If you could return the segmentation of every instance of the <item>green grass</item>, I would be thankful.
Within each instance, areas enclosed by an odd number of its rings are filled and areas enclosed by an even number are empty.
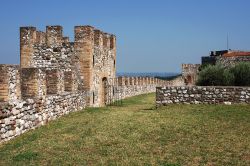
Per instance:
[[[155,109],[154,104],[155,94],[136,96],[125,100],[122,106],[118,107],[96,108],[91,108],[78,112],[69,114],[35,130],[26,133],[4,144],[0,145],[0,165],[162,165],[166,166],[179,165],[250,165],[250,106],[244,105],[225,106],[223,105],[172,105]]]

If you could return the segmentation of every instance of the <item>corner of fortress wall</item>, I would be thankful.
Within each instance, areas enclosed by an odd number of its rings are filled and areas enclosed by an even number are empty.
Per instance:
[[[144,93],[154,92],[157,86],[170,85],[175,83],[171,81],[166,81],[148,77],[116,77],[116,35],[105,33],[91,26],[75,26],[74,30],[75,36],[74,42],[70,42],[68,37],[63,36],[63,28],[60,26],[46,26],[46,32],[39,31],[34,27],[20,27],[20,65],[0,65],[0,142],[11,139],[31,129],[45,124],[49,121],[57,118],[70,112],[81,110],[86,107],[99,107],[111,102],[107,100],[112,97],[112,101]]]

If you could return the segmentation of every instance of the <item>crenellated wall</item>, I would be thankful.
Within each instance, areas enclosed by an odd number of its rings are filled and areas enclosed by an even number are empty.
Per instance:
[[[75,26],[74,33],[75,31],[75,38],[74,42],[69,42],[69,38],[63,36],[63,28],[60,26],[46,26],[46,32],[37,31],[35,27],[20,27],[20,46],[21,68],[44,68],[47,70],[59,69],[61,71],[66,72],[71,71],[77,80],[82,83],[81,89],[89,93],[86,98],[87,105],[92,106],[101,106],[103,105],[101,89],[103,85],[103,80],[106,79],[115,78],[116,68],[116,39],[115,35],[106,33],[103,32],[90,26]],[[59,87],[63,88],[61,84]]]
[[[63,36],[63,28],[60,26],[46,26],[46,32],[39,31],[34,27],[20,27],[20,66],[16,65],[0,65],[0,142],[11,139],[29,130],[37,127],[70,112],[80,110],[88,106],[95,107],[103,106],[115,101],[132,96],[155,91],[156,86],[173,85],[175,81],[167,81],[146,77],[120,77],[116,78],[116,35],[105,33],[90,26],[76,26],[74,30],[75,32],[75,38],[74,42],[70,42],[68,37]]]
[[[116,91],[120,92],[115,94],[115,95],[119,94],[118,98],[121,99],[122,99],[133,96],[148,93],[155,92],[156,86],[159,85],[160,85],[157,81],[158,79],[150,77],[119,77],[114,81],[118,84],[115,84],[115,93]],[[117,97],[118,96],[114,97],[117,98]],[[166,83],[165,80],[164,82]],[[163,85],[163,82],[162,83]]]
[[[175,79],[169,81],[167,80],[161,80],[156,78],[150,77],[119,77],[112,80],[109,80],[111,86],[112,84],[113,86],[108,87],[106,95],[107,93],[109,96],[105,98],[118,99],[122,99],[133,96],[148,93],[155,92],[156,88],[156,87],[163,86],[184,86],[184,81],[182,77],[178,77]],[[115,100],[111,100],[111,102],[113,101]]]
[[[18,66],[10,65],[0,65],[1,72],[4,77],[0,77],[1,85],[2,88],[0,92],[1,99],[0,106],[0,142],[9,140],[31,129],[35,128],[70,112],[81,110],[87,106],[86,103],[87,91],[79,90],[79,86],[73,78],[73,75],[71,71],[63,71],[56,69],[46,70],[46,68],[19,68]],[[129,97],[146,93],[154,92],[157,85],[158,86],[163,86],[169,84],[169,82],[160,80],[155,78],[143,77],[120,77],[108,80],[111,86],[102,89],[106,90],[104,103],[107,104]]]
[[[25,132],[31,129],[47,123],[47,122],[70,112],[83,109],[86,105],[86,92],[77,88],[74,82],[72,73],[68,71],[63,72],[62,70],[54,69],[48,70],[45,68],[21,68],[16,65],[0,65],[0,70],[2,74],[0,78],[1,87],[0,94],[0,142],[8,140]]]

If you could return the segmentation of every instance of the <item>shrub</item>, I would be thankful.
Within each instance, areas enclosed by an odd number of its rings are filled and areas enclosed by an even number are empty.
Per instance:
[[[205,67],[200,71],[198,78],[197,85],[204,86],[229,86],[233,85],[234,81],[234,76],[232,72],[231,73],[229,69],[225,69],[222,65],[209,65]]]
[[[235,79],[234,80],[234,85],[237,86],[250,86],[250,63],[244,62],[242,62],[235,65],[235,66],[230,69],[230,70],[234,75]]]

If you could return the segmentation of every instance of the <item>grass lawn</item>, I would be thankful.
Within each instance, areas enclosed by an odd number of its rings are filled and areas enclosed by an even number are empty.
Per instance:
[[[0,165],[250,165],[250,106],[244,105],[225,106],[221,105],[172,105],[155,109],[154,106],[155,94],[150,94],[130,98],[124,101],[123,106],[118,107],[96,108],[91,108],[64,116],[50,123],[35,130],[26,133],[9,142],[0,145]]]

